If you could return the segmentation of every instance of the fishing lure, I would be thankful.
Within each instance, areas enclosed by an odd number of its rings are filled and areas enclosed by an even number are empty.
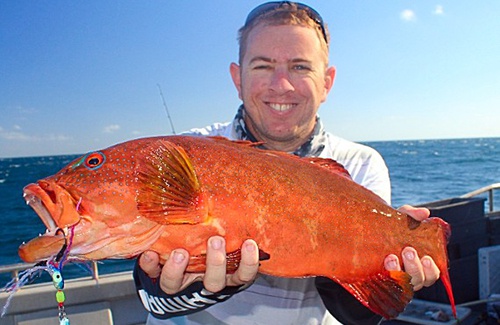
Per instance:
[[[52,277],[53,284],[57,291],[56,294],[56,300],[58,304],[59,316],[59,325],[69,325],[70,322],[65,311],[64,303],[65,301],[65,295],[63,290],[64,288],[64,280],[62,276],[60,268],[55,266],[54,264],[50,263],[48,267],[47,271]]]
[[[13,279],[5,286],[4,290],[10,294],[2,310],[1,316],[3,317],[6,313],[14,294],[23,286],[45,271],[51,276],[54,287],[57,291],[55,296],[58,305],[59,315],[58,313],[59,325],[71,325],[66,313],[64,304],[65,300],[64,285],[64,279],[62,275],[62,269],[66,262],[68,252],[70,251],[74,235],[74,226],[68,229],[70,234],[69,243],[66,235],[62,229],[57,229],[55,234],[62,232],[65,242],[58,254],[50,260],[39,262],[31,268],[24,271],[19,274],[19,280]]]

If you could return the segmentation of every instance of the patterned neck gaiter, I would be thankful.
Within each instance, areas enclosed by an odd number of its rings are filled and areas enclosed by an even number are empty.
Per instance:
[[[319,116],[316,116],[316,122],[315,127],[309,139],[297,149],[291,153],[298,156],[303,157],[315,157],[319,156],[325,147],[326,139],[326,133],[320,120]],[[259,142],[255,137],[246,127],[244,120],[245,110],[244,106],[242,104],[238,110],[233,123],[238,139],[243,140],[247,140],[253,142]]]

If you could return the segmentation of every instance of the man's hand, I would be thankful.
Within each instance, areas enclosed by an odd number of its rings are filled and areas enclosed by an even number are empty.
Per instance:
[[[403,249],[402,254],[404,269],[411,277],[411,283],[416,291],[432,285],[439,279],[440,273],[438,268],[431,257],[427,256],[419,257],[415,249],[407,247]],[[430,211],[425,208],[417,208],[407,205],[405,205],[398,209],[398,210],[407,214],[419,221],[421,221],[429,217]],[[385,268],[390,271],[395,270],[402,270],[399,261],[398,256],[391,254],[386,257],[384,261]]]
[[[226,274],[226,254],[225,241],[223,237],[215,236],[209,239],[207,244],[206,265],[206,269],[205,273],[185,273],[186,268],[189,260],[189,255],[187,251],[183,249],[177,249],[172,251],[164,266],[160,267],[158,254],[150,251],[144,252],[139,259],[139,265],[142,269],[149,277],[154,278],[160,277],[160,286],[163,291],[168,294],[175,294],[188,286],[193,282],[202,280],[204,284],[205,289],[212,292],[219,292],[227,286],[237,286],[252,283],[257,275],[259,264],[259,257],[257,244],[251,239],[245,241],[241,248],[241,260],[238,269],[232,274]]]
[[[246,240],[241,247],[241,261],[238,269],[232,274],[226,274],[226,251],[224,238],[215,235],[208,240],[206,265],[206,273],[185,273],[189,258],[188,252],[182,248],[172,251],[164,266],[160,267],[158,254],[150,251],[145,252],[140,256],[139,264],[143,271],[151,278],[160,278],[160,285],[163,291],[168,294],[175,294],[195,281],[203,281],[205,289],[215,293],[229,286],[235,286],[247,284],[253,282],[257,275],[259,264],[259,257],[257,244],[252,240]],[[419,257],[415,249],[407,246],[402,252],[404,270],[412,277],[411,281],[415,291],[433,284],[439,279],[440,272],[432,258],[428,256]],[[406,205],[398,209],[419,221],[429,218],[430,210],[423,208],[416,208]],[[391,254],[385,258],[384,265],[387,270],[401,270],[398,255]]]

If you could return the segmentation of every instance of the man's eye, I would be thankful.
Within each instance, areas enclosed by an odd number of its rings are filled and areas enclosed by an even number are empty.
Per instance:
[[[304,65],[294,65],[293,68],[294,70],[301,71],[307,71],[311,70],[308,66]]]
[[[268,70],[272,68],[270,65],[257,65],[256,67],[255,65],[253,69],[256,70]]]

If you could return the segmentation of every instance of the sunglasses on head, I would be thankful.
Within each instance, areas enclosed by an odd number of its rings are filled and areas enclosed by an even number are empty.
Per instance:
[[[287,1],[277,1],[275,2],[269,2],[262,4],[258,6],[249,13],[245,22],[245,26],[247,26],[253,22],[257,18],[267,13],[275,10],[285,5],[295,4],[298,10],[302,10],[306,12],[311,19],[321,28],[322,34],[324,38],[326,43],[328,44],[328,40],[323,20],[319,13],[315,10],[305,4]]]

